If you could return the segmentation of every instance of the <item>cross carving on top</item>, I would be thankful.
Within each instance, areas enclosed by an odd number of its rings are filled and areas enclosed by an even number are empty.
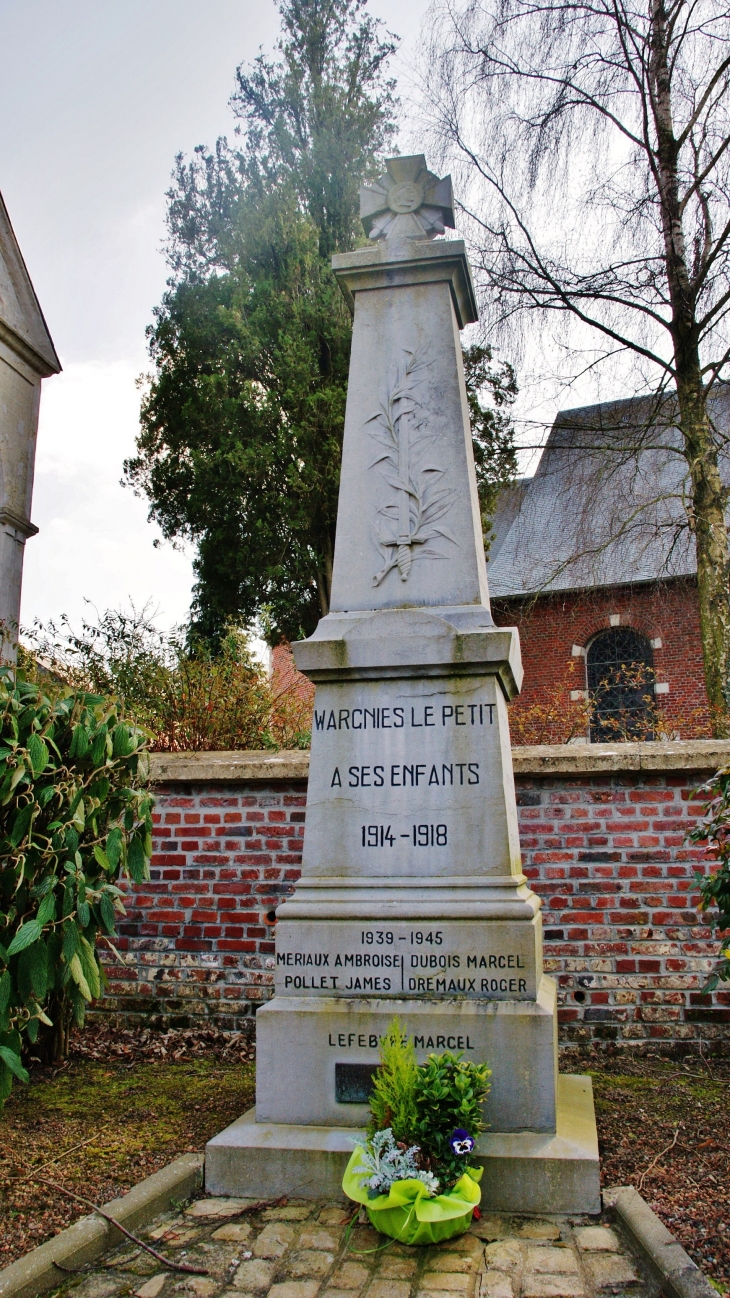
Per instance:
[[[440,179],[427,169],[423,154],[386,159],[386,171],[374,184],[362,186],[360,190],[360,216],[368,237],[373,240],[398,238],[429,239],[444,234],[446,226],[454,228],[453,198],[450,175]]]

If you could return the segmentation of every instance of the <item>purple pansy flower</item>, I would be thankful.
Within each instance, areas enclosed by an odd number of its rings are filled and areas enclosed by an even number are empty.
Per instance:
[[[456,1155],[465,1155],[471,1153],[474,1148],[475,1144],[474,1140],[465,1129],[457,1128],[452,1134],[450,1141],[451,1148]]]

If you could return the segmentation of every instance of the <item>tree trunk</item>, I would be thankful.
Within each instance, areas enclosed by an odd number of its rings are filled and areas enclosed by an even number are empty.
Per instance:
[[[68,1058],[70,1028],[72,1016],[72,1005],[64,990],[51,993],[46,1011],[52,1022],[52,1026],[41,1025],[35,1049],[44,1064],[61,1064]]]
[[[680,198],[678,169],[679,145],[674,131],[668,21],[665,0],[652,0],[650,75],[651,104],[656,134],[655,172],[663,230],[666,272],[672,315],[671,321],[680,426],[692,489],[692,522],[696,543],[698,596],[706,691],[712,716],[713,733],[717,737],[728,736],[728,668],[730,660],[730,553],[724,514],[725,494],[719,471],[717,450],[709,420],[699,354],[695,287],[689,269]]]
[[[697,365],[697,374],[681,376],[678,369],[678,396],[681,426],[692,486],[693,519],[696,545],[699,612],[706,689],[712,715],[712,726],[715,737],[726,738],[730,732],[728,713],[728,674],[730,663],[730,555],[724,509],[725,493],[719,471],[717,451],[710,426],[701,376]]]
[[[331,594],[332,573],[333,561],[333,541],[329,534],[325,532],[323,548],[324,571],[317,570],[317,590],[322,617],[328,616]]]

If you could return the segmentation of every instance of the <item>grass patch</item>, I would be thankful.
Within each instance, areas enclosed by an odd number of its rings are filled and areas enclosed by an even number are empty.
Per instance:
[[[34,1068],[29,1087],[16,1087],[0,1120],[2,1136],[0,1159],[0,1267],[5,1265],[70,1224],[86,1211],[26,1178],[31,1169],[50,1164],[41,1174],[101,1204],[119,1195],[184,1152],[203,1150],[205,1142],[245,1111],[254,1100],[254,1063],[199,1058],[184,1060],[157,1059],[153,1062],[102,1062],[75,1058],[61,1070]]]

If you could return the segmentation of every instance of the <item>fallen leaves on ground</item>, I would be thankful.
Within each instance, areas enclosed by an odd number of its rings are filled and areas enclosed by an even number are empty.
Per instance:
[[[727,1171],[730,1148],[730,1059],[704,1058],[696,1052],[675,1060],[623,1050],[610,1054],[596,1052],[569,1065],[566,1057],[561,1058],[562,1071],[590,1071],[593,1077],[603,1186],[634,1185],[671,1232],[678,1239],[699,1267],[723,1288],[730,1288],[730,1188]]]
[[[214,1027],[187,1029],[173,1029],[163,1032],[148,1028],[121,1029],[100,1021],[93,1021],[81,1032],[73,1032],[70,1058],[96,1060],[125,1059],[128,1063],[153,1059],[181,1061],[203,1058],[243,1063],[255,1060],[255,1039],[251,1032],[226,1033]]]

